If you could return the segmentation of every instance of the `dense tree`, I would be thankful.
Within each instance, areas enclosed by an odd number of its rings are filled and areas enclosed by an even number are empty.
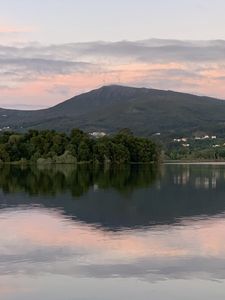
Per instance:
[[[95,143],[93,150],[94,156],[93,158],[95,162],[104,163],[109,162],[110,160],[110,143],[108,139],[109,138],[103,138],[97,143]]]
[[[122,130],[117,135],[95,139],[82,131],[78,129],[73,129],[68,137],[66,134],[50,130],[41,131],[31,130],[24,134],[19,134],[12,132],[8,132],[0,134],[0,160],[3,162],[7,162],[28,161],[42,163],[70,163],[83,162],[106,163],[116,163],[118,164],[132,162],[141,162],[146,163],[158,161],[160,152],[158,146],[150,140],[136,137],[127,129]]]
[[[0,147],[0,160],[3,162],[10,162],[10,156],[6,149],[5,145],[3,144],[1,144]]]
[[[87,142],[83,141],[82,140],[78,147],[78,157],[79,161],[87,162],[88,161],[91,159],[91,154],[90,149]]]

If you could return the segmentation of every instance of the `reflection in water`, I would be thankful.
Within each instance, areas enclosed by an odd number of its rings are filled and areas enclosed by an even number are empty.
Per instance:
[[[75,168],[71,166],[58,166],[40,169],[28,167],[24,168],[7,166],[2,168],[0,174],[0,186],[4,194],[4,201],[0,201],[2,207],[29,205],[39,205],[48,208],[60,210],[63,214],[86,223],[101,226],[105,229],[118,230],[148,227],[158,224],[172,224],[177,222],[182,218],[203,215],[215,215],[224,212],[225,208],[224,193],[225,167],[213,166],[205,166],[169,165],[159,170],[150,166],[130,166],[117,169],[94,169],[86,166]],[[206,187],[205,182],[210,182]]]
[[[140,166],[124,166],[111,168],[108,166],[103,169],[100,167],[95,167],[88,165],[79,166],[67,165],[50,165],[47,167],[32,167],[26,166],[22,167],[6,165],[2,165],[0,169],[0,186],[5,193],[13,193],[15,192],[24,191],[30,195],[52,195],[54,196],[69,191],[73,197],[77,197],[81,196],[85,193],[87,193],[90,187],[94,187],[94,189],[104,189],[113,188],[124,194],[128,194],[138,188],[148,188],[156,179],[159,171],[157,167],[148,165]]]
[[[173,183],[179,185],[183,185],[192,184],[194,178],[194,184],[197,189],[201,188],[204,189],[216,189],[218,180],[219,181],[224,179],[222,178],[225,178],[225,169],[220,166],[218,167],[210,165],[200,166],[202,165],[190,165],[186,164],[188,165],[175,165],[175,168],[169,167],[173,170],[178,169],[176,170],[180,170],[180,172],[174,174],[174,178]]]
[[[155,299],[159,300],[168,299],[214,299],[219,300],[225,298],[225,245],[224,241],[225,225],[225,166],[196,166],[168,165],[159,170],[145,166],[136,166],[117,169],[92,169],[85,167],[74,168],[61,166],[45,169],[10,167],[2,167],[0,178],[1,193],[0,228],[5,229],[0,232],[0,295],[2,299],[11,300],[45,299],[49,300],[72,299],[111,299],[128,299],[136,300]]]

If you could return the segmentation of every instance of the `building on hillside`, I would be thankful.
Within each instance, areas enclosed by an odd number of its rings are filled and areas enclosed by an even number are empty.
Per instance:
[[[95,138],[101,138],[107,135],[105,132],[93,132],[89,134],[91,135],[91,136]]]

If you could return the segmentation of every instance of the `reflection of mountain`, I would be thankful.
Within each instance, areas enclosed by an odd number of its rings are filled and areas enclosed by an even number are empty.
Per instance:
[[[4,193],[1,197],[2,207],[36,204],[49,208],[59,209],[66,215],[87,223],[99,225],[106,229],[115,230],[126,227],[131,228],[142,227],[157,224],[166,224],[175,223],[179,218],[193,217],[201,215],[215,215],[225,211],[224,190],[224,180],[225,168],[217,166],[173,166],[163,166],[161,179],[156,180],[159,172],[151,166],[133,166],[116,169],[93,169],[83,166],[78,168],[62,166],[45,169],[10,167],[2,167],[0,175],[0,187]]]
[[[82,222],[75,222],[58,213],[45,208],[34,208],[27,210],[23,208],[15,212],[9,209],[2,210],[0,214],[0,227],[3,228],[0,237],[1,246],[0,271],[1,276],[21,276],[27,285],[27,277],[34,276],[39,277],[44,274],[44,286],[48,280],[56,282],[62,274],[68,277],[61,282],[66,282],[73,276],[73,283],[83,277],[87,283],[90,278],[97,280],[110,279],[121,278],[118,280],[136,279],[151,283],[181,279],[190,280],[193,285],[196,278],[204,280],[225,280],[225,245],[223,241],[225,225],[224,215],[217,219],[212,218],[203,220],[182,222],[182,226],[155,226],[153,231],[150,227],[143,230],[126,230],[122,232],[105,231],[99,227],[90,226]],[[155,299],[166,299],[164,297]],[[62,285],[54,284],[58,287]],[[18,299],[28,299],[24,297]],[[143,299],[139,297],[133,299]],[[176,299],[184,299],[180,297]]]

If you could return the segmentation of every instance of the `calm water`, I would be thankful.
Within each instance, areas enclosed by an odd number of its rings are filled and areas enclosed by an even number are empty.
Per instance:
[[[47,169],[11,167],[0,167],[0,298],[6,300],[63,300],[118,300],[122,299],[139,300],[183,300],[188,299],[221,300],[225,298],[225,165],[166,165],[158,170],[150,167],[137,167],[105,170],[82,167],[75,169],[71,166],[59,166]]]

